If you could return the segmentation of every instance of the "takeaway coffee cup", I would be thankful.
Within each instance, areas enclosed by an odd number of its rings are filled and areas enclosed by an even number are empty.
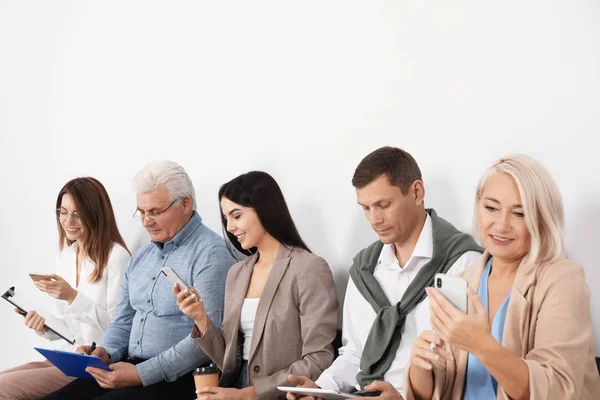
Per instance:
[[[216,364],[212,363],[207,366],[198,368],[195,369],[193,373],[195,384],[196,390],[203,387],[211,386],[218,387],[219,379],[219,371]]]

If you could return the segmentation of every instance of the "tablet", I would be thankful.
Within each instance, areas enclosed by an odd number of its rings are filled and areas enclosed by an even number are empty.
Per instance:
[[[84,370],[88,367],[93,367],[102,369],[108,371],[112,370],[99,357],[75,353],[33,347],[49,361],[66,375],[68,376],[80,378],[94,379],[89,373]]]
[[[287,392],[303,396],[309,396],[318,397],[322,398],[326,400],[338,400],[354,398],[361,398],[359,397],[348,393],[344,393],[334,390],[327,389],[309,388],[280,386],[279,386],[278,385],[277,389],[284,392]]]

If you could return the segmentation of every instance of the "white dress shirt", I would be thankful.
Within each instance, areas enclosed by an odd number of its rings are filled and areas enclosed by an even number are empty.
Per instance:
[[[328,369],[324,371],[315,383],[323,389],[333,389],[347,392],[355,388],[360,389],[356,376],[360,369],[361,355],[376,314],[372,307],[362,296],[350,278],[348,282],[343,311],[342,338],[342,346],[339,350],[339,355]],[[431,217],[427,215],[426,220],[412,254],[405,266],[401,269],[395,254],[395,248],[393,244],[384,245],[374,271],[374,275],[392,305],[400,301],[405,291],[423,266],[431,260],[433,252],[433,235]],[[403,394],[404,378],[404,370],[409,360],[413,342],[423,330],[431,330],[429,307],[429,302],[427,298],[409,313],[402,328],[402,339],[394,360],[384,377],[386,381],[392,384]],[[470,251],[462,255],[448,271],[447,275],[458,275],[469,266],[476,263],[481,257],[481,252]]]
[[[120,292],[121,281],[130,258],[129,253],[122,247],[114,242],[108,261],[101,278],[98,282],[90,283],[89,279],[95,268],[94,262],[88,257],[82,262],[79,280],[79,286],[76,285],[76,277],[77,241],[70,246],[65,246],[56,258],[56,274],[65,279],[79,293],[70,305],[64,300],[55,300],[55,309],[53,314],[64,322],[75,339],[75,343],[71,345],[49,330],[42,336],[54,342],[54,348],[61,350],[74,352],[77,347],[83,345],[89,345],[94,341],[99,344],[113,316]]]

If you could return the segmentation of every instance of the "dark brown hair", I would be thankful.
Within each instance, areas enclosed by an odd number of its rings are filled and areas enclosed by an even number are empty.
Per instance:
[[[418,180],[422,180],[420,168],[412,156],[407,152],[399,148],[386,146],[378,149],[369,154],[360,162],[355,171],[352,180],[352,185],[357,188],[363,188],[384,174],[388,178],[391,184],[400,188],[402,193],[406,195],[412,183]]]
[[[65,242],[70,245],[74,242],[67,239],[58,217],[64,195],[69,193],[72,197],[85,232],[84,247],[85,252],[95,264],[95,268],[89,279],[90,283],[96,283],[101,279],[112,249],[113,243],[117,243],[130,253],[118,229],[110,199],[104,186],[96,178],[82,177],[67,182],[59,192],[56,203],[57,222],[59,233],[59,249],[63,250]]]
[[[254,209],[266,232],[282,244],[286,246],[295,246],[311,252],[299,234],[292,218],[281,190],[274,178],[266,172],[258,171],[252,171],[241,175],[224,184],[220,187],[218,195],[219,201],[224,197],[237,204]],[[226,230],[227,221],[221,210],[221,219],[224,231],[230,242],[240,253],[248,255],[254,254],[257,250],[256,248],[244,250],[235,236]]]

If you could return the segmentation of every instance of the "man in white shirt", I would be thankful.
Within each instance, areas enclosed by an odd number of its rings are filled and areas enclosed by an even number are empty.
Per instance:
[[[357,193],[357,199],[379,240],[357,254],[354,260],[344,302],[342,334],[342,346],[339,350],[339,356],[315,383],[306,378],[290,375],[290,383],[300,386],[352,392],[376,380],[386,380],[402,393],[405,368],[409,360],[412,344],[422,330],[431,329],[429,307],[423,287],[430,286],[435,272],[444,272],[450,275],[457,275],[480,258],[482,250],[470,236],[460,232],[447,222],[437,216],[434,210],[426,210],[424,206],[424,188],[419,167],[410,154],[398,148],[383,147],[366,156],[356,169],[352,181]],[[288,393],[288,399],[296,399],[294,395]]]

